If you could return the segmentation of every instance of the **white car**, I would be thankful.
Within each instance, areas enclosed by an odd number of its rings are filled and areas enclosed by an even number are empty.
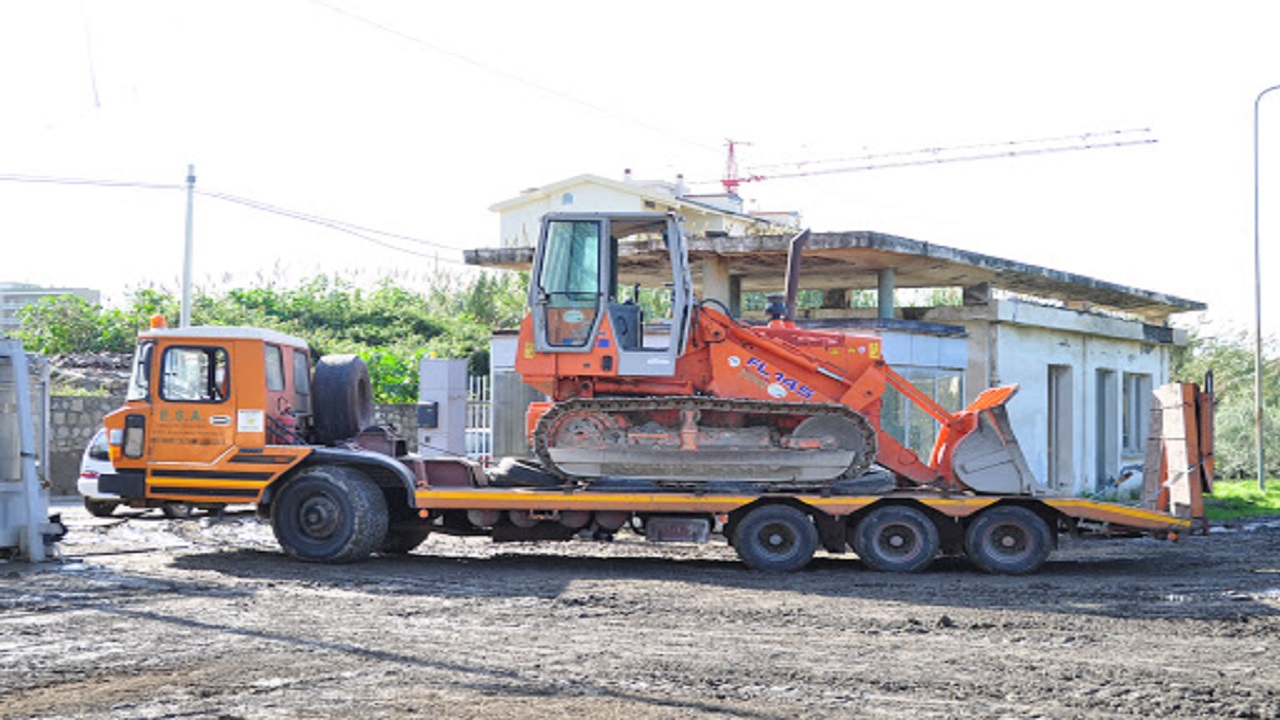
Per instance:
[[[84,506],[88,512],[97,517],[110,517],[122,502],[121,498],[114,494],[100,491],[98,484],[100,475],[114,472],[114,468],[110,460],[106,431],[100,428],[91,439],[82,456],[81,469],[76,488],[83,497]],[[160,508],[165,516],[171,518],[179,518],[190,517],[195,507],[185,503],[165,502]]]
[[[101,474],[115,472],[110,460],[105,429],[99,428],[83,452],[80,474],[77,483],[77,489],[83,497],[85,508],[95,517],[110,517],[120,502],[120,498],[114,494],[99,492],[98,479]]]

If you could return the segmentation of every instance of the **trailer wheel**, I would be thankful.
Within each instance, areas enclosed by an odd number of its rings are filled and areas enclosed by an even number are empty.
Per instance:
[[[373,396],[368,368],[362,359],[355,355],[329,355],[320,358],[315,368],[313,381],[314,413],[314,426],[320,442],[330,444],[353,437],[374,421]]]
[[[193,504],[182,502],[166,502],[161,506],[161,510],[164,517],[168,519],[190,519],[194,514],[196,508]]]
[[[733,532],[732,543],[742,561],[752,569],[768,572],[791,572],[804,567],[811,559],[818,546],[819,540],[817,529],[808,515],[799,509],[787,505],[773,504],[758,507],[750,511],[737,523]]]
[[[403,555],[409,553],[420,545],[426,540],[430,533],[430,527],[408,527],[406,528],[390,528],[380,547],[378,553],[386,555]]]
[[[378,549],[388,535],[388,510],[385,498],[379,487],[363,473],[353,468],[337,466],[317,466],[308,469],[285,485],[272,504],[271,515],[273,530],[279,543],[290,556],[309,562],[343,563],[362,559]]]
[[[1034,572],[1045,562],[1052,550],[1053,536],[1048,524],[1032,510],[1015,506],[1000,506],[983,511],[968,527],[965,538],[965,549],[970,560],[982,571],[994,574],[1022,575]]]
[[[938,552],[940,545],[940,535],[937,527],[924,512],[914,507],[899,505],[884,505],[871,511],[850,531],[851,543],[856,553],[865,564],[876,570],[891,572],[913,573],[922,571],[929,566]]]

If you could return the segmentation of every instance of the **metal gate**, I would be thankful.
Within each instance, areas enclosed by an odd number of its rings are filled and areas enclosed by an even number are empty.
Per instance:
[[[468,376],[468,390],[466,406],[466,422],[465,439],[467,456],[486,465],[491,464],[493,447],[491,389],[489,375]]]

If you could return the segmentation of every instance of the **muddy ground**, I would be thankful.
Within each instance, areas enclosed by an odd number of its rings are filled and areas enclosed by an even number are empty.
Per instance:
[[[1176,544],[1146,540],[1068,542],[1038,575],[1022,578],[983,576],[959,561],[942,561],[925,575],[889,575],[868,571],[853,557],[820,555],[803,573],[777,576],[748,571],[725,545],[653,545],[625,536],[612,543],[492,544],[486,539],[433,537],[413,555],[344,566],[307,565],[285,559],[251,512],[183,521],[121,511],[114,520],[97,520],[77,508],[64,510],[72,532],[63,543],[64,563],[41,568],[0,562],[0,715],[7,717],[231,718],[396,717],[526,718],[804,717],[1280,718],[1280,522],[1222,531]]]

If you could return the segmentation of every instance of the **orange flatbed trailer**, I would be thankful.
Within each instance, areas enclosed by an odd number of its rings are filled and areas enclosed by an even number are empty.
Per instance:
[[[727,515],[754,503],[783,500],[800,503],[835,517],[847,517],[878,503],[886,502],[916,504],[951,518],[965,518],[998,503],[1026,506],[1038,504],[1057,512],[1067,519],[1109,524],[1118,532],[1132,531],[1158,535],[1190,532],[1194,521],[1142,508],[1075,497],[1025,497],[945,495],[921,491],[902,491],[879,495],[829,496],[818,494],[738,493],[705,493],[662,491],[640,492],[519,488],[429,488],[415,490],[415,504],[421,510],[523,510],[551,512],[570,511],[616,511],[657,514],[698,514]]]

